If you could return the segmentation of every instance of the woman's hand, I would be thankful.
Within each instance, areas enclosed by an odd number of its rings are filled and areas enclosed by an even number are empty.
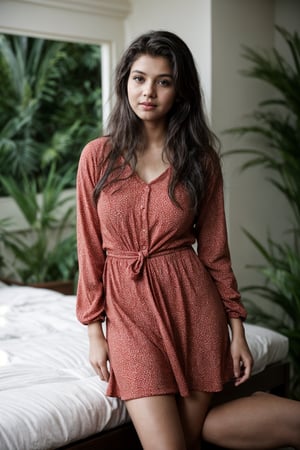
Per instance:
[[[88,332],[90,348],[89,351],[89,359],[91,364],[95,371],[99,376],[102,381],[108,381],[110,374],[108,368],[108,363],[109,359],[108,352],[108,345],[103,333],[101,324],[100,322],[96,322],[88,325]]]
[[[253,364],[253,359],[246,340],[245,335],[244,328],[241,319],[230,319],[230,324],[232,332],[231,348],[231,352],[233,363],[233,367],[236,387],[244,382],[250,377]]]

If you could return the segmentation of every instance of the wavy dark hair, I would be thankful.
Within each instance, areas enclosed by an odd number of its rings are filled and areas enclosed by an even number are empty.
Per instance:
[[[164,154],[173,168],[169,186],[169,197],[177,204],[174,192],[177,183],[183,183],[189,193],[193,209],[197,211],[200,201],[203,196],[210,170],[217,164],[218,158],[217,146],[218,141],[207,125],[204,112],[202,95],[199,78],[193,57],[187,45],[176,34],[166,31],[151,31],[135,39],[124,53],[116,69],[115,78],[115,87],[116,101],[107,126],[110,150],[104,160],[99,163],[101,167],[104,163],[106,168],[94,191],[94,198],[96,202],[101,191],[106,185],[121,179],[122,170],[128,163],[135,170],[138,152],[143,150],[145,143],[143,128],[143,122],[132,110],[128,101],[127,84],[132,64],[142,55],[149,55],[153,57],[164,57],[168,59],[172,69],[176,95],[176,100],[168,114]],[[124,158],[120,164],[120,156]]]

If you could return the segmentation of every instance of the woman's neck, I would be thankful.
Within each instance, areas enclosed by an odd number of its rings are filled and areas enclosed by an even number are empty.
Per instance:
[[[165,145],[166,131],[165,127],[164,125],[156,126],[148,124],[148,126],[145,126],[144,130],[145,138],[145,147],[143,152],[141,153],[148,152],[155,153],[159,152],[161,154],[163,151]]]

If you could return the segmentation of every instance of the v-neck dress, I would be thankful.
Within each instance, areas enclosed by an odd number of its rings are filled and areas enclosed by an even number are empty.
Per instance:
[[[123,170],[122,179],[105,187],[101,193],[96,207],[93,201],[92,194],[99,177],[99,159],[103,157],[104,145],[108,138],[103,137],[88,143],[81,154],[77,178],[77,220],[79,275],[77,298],[77,318],[84,324],[105,319],[110,363],[110,376],[106,395],[128,399],[171,393],[187,396],[192,391],[216,392],[222,390],[223,384],[233,376],[227,321],[228,317],[240,317],[244,319],[246,315],[232,270],[228,246],[224,210],[222,174],[220,169],[214,176],[196,223],[190,205],[189,196],[184,186],[178,185],[175,190],[176,199],[181,208],[169,199],[168,186],[172,168],[168,169],[150,183],[145,182],[128,166]]]

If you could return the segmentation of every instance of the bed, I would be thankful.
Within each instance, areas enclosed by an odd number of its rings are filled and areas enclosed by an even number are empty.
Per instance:
[[[95,375],[88,361],[88,341],[86,328],[78,322],[75,316],[75,296],[44,289],[0,284],[0,450],[48,450],[52,449],[71,450],[137,450],[141,448],[123,402],[119,400],[105,396],[106,384]],[[268,390],[283,395],[287,395],[289,366],[286,361],[288,350],[288,339],[280,334],[255,325],[246,324],[247,339],[255,361],[251,380],[239,388],[234,388],[228,383],[222,393],[215,395],[214,403],[218,403],[259,390]]]

